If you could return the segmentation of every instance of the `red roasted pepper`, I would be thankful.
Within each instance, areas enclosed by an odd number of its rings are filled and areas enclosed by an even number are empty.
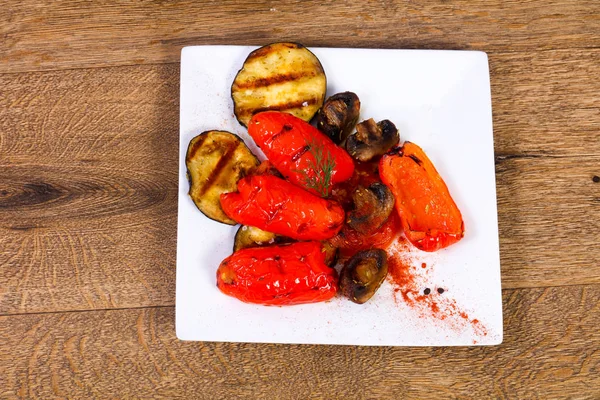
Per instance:
[[[223,293],[245,302],[269,305],[289,305],[325,301],[333,298],[337,290],[337,278],[335,270],[325,265],[325,254],[322,250],[319,242],[300,242],[285,246],[273,246],[242,249],[225,259],[220,265],[217,271],[217,286]]]
[[[446,185],[431,162],[420,147],[410,142],[406,142],[403,146],[383,156],[379,165],[379,173],[383,183],[387,185],[395,196],[395,206],[401,221],[405,235],[410,242],[418,248],[425,251],[434,251],[448,246],[460,240],[464,235],[464,225],[461,214],[450,194]]]
[[[242,179],[238,182],[238,192],[222,194],[220,199],[221,205],[226,215],[239,223],[257,227],[263,230],[282,235],[299,240],[325,240],[335,235],[342,227],[345,217],[344,211],[338,203],[318,197],[280,178],[270,175],[262,176],[249,176]]]
[[[354,169],[354,162],[345,150],[338,146],[329,138],[317,129],[301,119],[287,113],[269,111],[255,114],[248,125],[248,132],[267,157],[283,175],[289,181],[310,191],[315,194],[325,197],[329,195],[332,185],[347,180],[352,176]]]
[[[385,249],[396,237],[400,229],[398,218],[393,212],[379,229],[371,233],[361,233],[356,231],[346,224],[339,233],[328,241],[334,248],[339,248],[339,255],[344,258],[348,258],[353,256],[360,251],[376,248]]]

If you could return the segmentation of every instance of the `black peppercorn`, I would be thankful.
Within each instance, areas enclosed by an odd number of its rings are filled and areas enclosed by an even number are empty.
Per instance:
[[[438,288],[437,290],[439,294],[443,294],[444,293],[444,289],[442,288]]]
[[[431,291],[429,288],[427,288],[424,290],[424,294],[426,295],[429,295]]]

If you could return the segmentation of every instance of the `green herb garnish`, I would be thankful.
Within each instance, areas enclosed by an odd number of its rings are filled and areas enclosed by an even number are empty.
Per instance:
[[[318,192],[323,197],[328,197],[330,188],[332,175],[336,165],[335,161],[329,150],[322,145],[314,141],[314,138],[308,145],[308,151],[313,157],[308,160],[308,164],[306,170],[294,170],[303,177],[305,186]]]

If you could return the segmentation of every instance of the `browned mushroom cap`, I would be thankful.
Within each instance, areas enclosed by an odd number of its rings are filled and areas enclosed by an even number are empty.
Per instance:
[[[370,119],[360,123],[356,126],[357,132],[347,137],[346,148],[351,156],[360,161],[366,162],[377,156],[384,154],[399,143],[399,137],[397,129],[391,121],[385,120],[375,123],[374,119]]]
[[[382,183],[377,182],[372,184],[367,188],[360,186],[356,189],[352,196],[354,204],[354,208],[349,214],[347,222],[350,227],[359,232],[367,234],[374,232],[382,226],[393,210],[395,199],[390,190]]]
[[[335,143],[339,144],[343,142],[353,130],[358,120],[360,111],[360,101],[357,95],[352,92],[344,92],[333,95],[327,99],[322,107],[318,112],[315,118],[317,128],[331,138]]]
[[[378,249],[373,249],[360,252],[353,256],[344,266],[340,274],[340,281],[339,283],[341,292],[352,301],[359,304],[363,304],[371,298],[383,282],[387,274],[388,270],[387,256],[384,250]]]

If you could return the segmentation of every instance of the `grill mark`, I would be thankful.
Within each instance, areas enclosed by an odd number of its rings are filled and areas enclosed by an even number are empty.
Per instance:
[[[411,154],[407,156],[412,159],[414,161],[420,166],[422,165],[422,161],[417,157],[414,155]]]
[[[282,48],[286,48],[293,49],[302,48],[298,44],[292,43],[279,43],[265,46],[255,50],[249,55],[246,61],[247,62],[255,58],[263,57]]]
[[[310,145],[306,145],[299,150],[292,156],[291,161],[295,162],[303,155],[308,151],[311,149]]]
[[[203,186],[200,188],[199,193],[200,196],[204,195],[209,188],[213,185],[226,166],[234,155],[240,143],[236,141],[231,143],[230,143],[228,147],[219,160],[211,172]]]
[[[316,71],[307,71],[305,72],[293,72],[286,74],[277,74],[259,78],[250,81],[240,82],[235,83],[235,89],[243,89],[264,87],[284,82],[290,82],[298,80],[304,78],[312,78],[316,76]]]
[[[302,107],[303,103],[308,103],[305,105],[313,105],[318,102],[318,98],[310,98],[308,99],[302,99],[292,102],[288,102],[264,107],[256,108],[241,108],[239,111],[240,115],[249,114],[254,114],[265,111],[278,111],[289,110]]]
[[[274,141],[280,137],[293,129],[293,127],[289,124],[285,123],[282,128],[278,133],[274,135],[268,140],[269,144],[273,143]]]
[[[188,150],[186,158],[186,162],[194,158],[195,154],[203,144],[206,139],[208,138],[209,134],[207,133],[203,133],[199,135],[197,139],[191,146]]]

